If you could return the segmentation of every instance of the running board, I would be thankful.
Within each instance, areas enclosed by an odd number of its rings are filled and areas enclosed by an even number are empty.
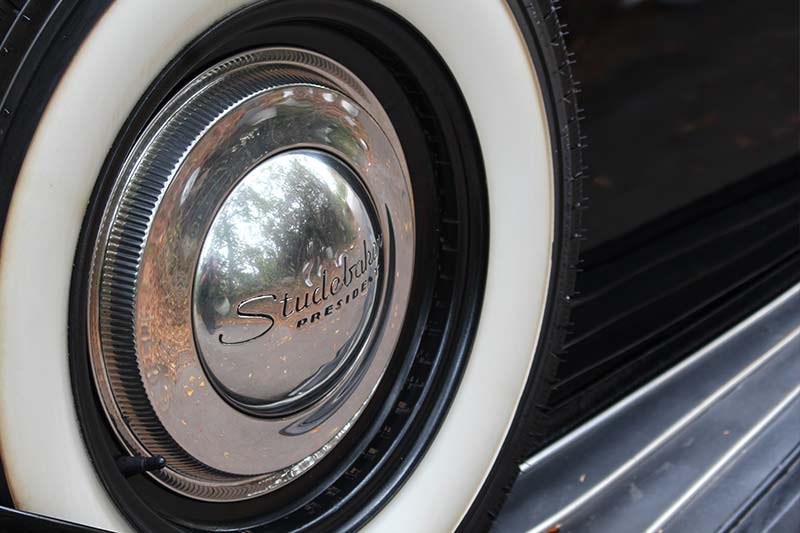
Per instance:
[[[796,463],[800,428],[800,284],[694,355],[525,462],[521,474],[495,527],[500,532],[637,532],[734,530],[751,518],[747,509],[757,509],[759,489],[765,498],[771,488],[782,484],[765,481],[780,477]],[[781,531],[780,516],[795,516],[778,508],[774,531]]]

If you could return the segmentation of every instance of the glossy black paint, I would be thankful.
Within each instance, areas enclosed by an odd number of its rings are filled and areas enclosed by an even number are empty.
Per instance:
[[[648,222],[715,193],[798,154],[800,115],[798,108],[798,68],[800,53],[798,42],[798,3],[793,0],[773,0],[759,4],[744,0],[566,0],[565,6],[570,34],[569,48],[576,54],[575,74],[584,86],[579,99],[588,119],[582,124],[589,141],[585,154],[592,176],[587,185],[591,198],[586,247],[592,249],[625,236]]]
[[[758,7],[746,0],[566,0],[563,4],[570,34],[568,45],[576,54],[575,77],[583,83],[579,101],[587,119],[581,124],[589,145],[584,152],[591,176],[584,186],[591,205],[585,215],[586,237],[566,353],[547,407],[556,413],[551,440],[701,346],[800,279],[800,145],[798,4],[793,0],[775,0]]]

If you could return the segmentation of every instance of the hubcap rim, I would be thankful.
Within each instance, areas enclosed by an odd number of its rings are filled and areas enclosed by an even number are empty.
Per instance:
[[[366,87],[342,66],[321,55],[297,49],[273,48],[246,52],[218,64],[194,79],[164,107],[144,132],[120,173],[105,212],[94,259],[89,298],[90,361],[103,408],[122,443],[134,455],[164,455],[168,468],[148,474],[178,493],[205,501],[237,501],[273,491],[308,471],[333,449],[353,425],[379,383],[393,353],[408,303],[414,252],[414,214],[410,183],[399,142],[382,108]],[[242,245],[249,250],[253,264],[245,265]],[[316,200],[315,209],[303,205],[304,200]]]

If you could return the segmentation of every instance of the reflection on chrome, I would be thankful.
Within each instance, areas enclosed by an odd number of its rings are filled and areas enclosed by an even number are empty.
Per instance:
[[[207,374],[225,398],[251,413],[277,416],[300,410],[327,393],[358,352],[359,341],[374,315],[380,267],[376,216],[356,174],[335,157],[316,150],[293,150],[272,157],[248,173],[229,195],[212,224],[202,248],[195,281],[193,306],[195,334]]]

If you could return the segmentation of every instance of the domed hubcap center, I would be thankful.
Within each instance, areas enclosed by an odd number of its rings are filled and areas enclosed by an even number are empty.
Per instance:
[[[283,416],[304,409],[326,395],[349,371],[373,322],[380,269],[380,239],[373,205],[355,172],[337,158],[319,150],[292,150],[271,157],[247,173],[228,195],[214,217],[204,240],[195,276],[192,307],[194,332],[199,354],[210,380],[225,399],[243,411],[261,416]]]

